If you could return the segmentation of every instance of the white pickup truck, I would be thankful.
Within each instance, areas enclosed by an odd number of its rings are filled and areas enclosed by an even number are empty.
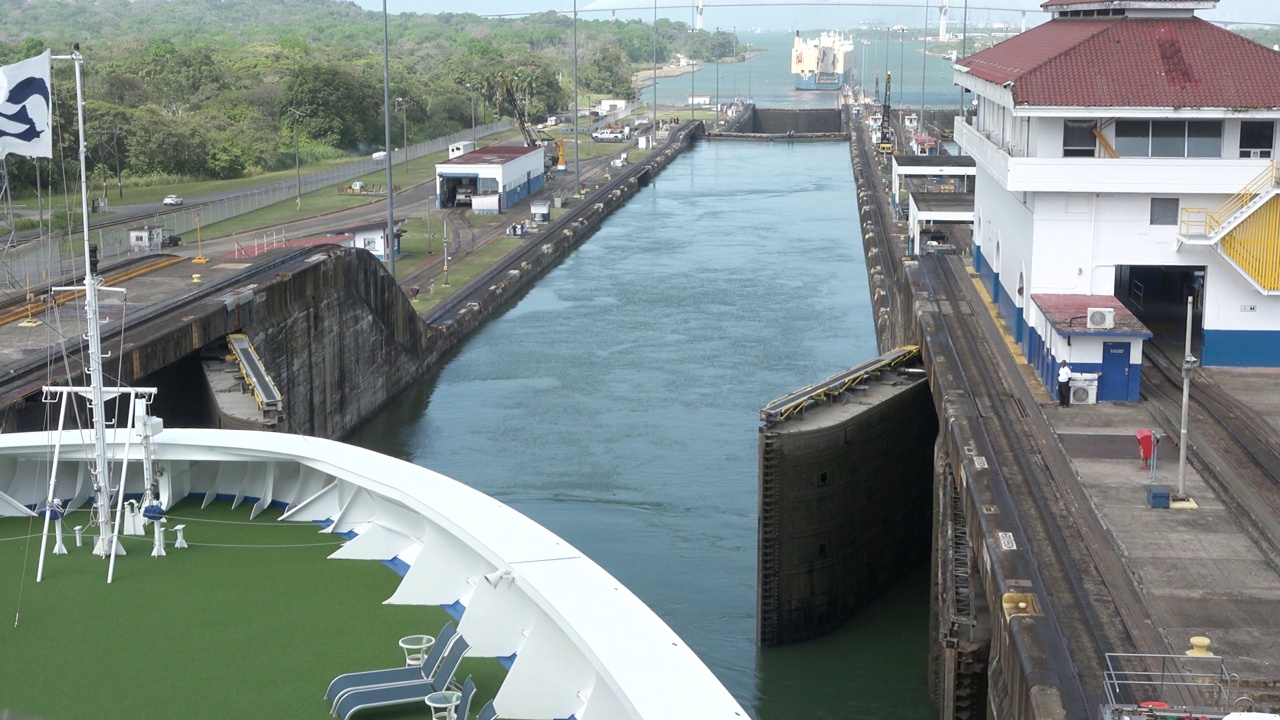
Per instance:
[[[630,139],[629,127],[620,130],[610,129],[603,129],[592,133],[592,139],[601,142],[624,142]]]

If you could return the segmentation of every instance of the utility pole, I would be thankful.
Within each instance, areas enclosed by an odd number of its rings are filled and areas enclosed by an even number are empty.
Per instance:
[[[406,169],[409,159],[409,135],[407,123],[407,110],[410,105],[414,104],[412,100],[406,98],[396,97],[396,109],[402,114],[402,129],[405,161]]]
[[[289,112],[293,114],[294,118],[295,142],[295,163],[296,185],[296,209],[300,211],[300,191],[301,187],[300,174],[300,146],[299,137],[300,127],[299,123],[304,114],[294,107],[290,107]]]
[[[472,139],[473,145],[476,141],[476,99],[474,90],[472,84],[468,82],[464,84],[468,91],[471,102],[471,119]]]

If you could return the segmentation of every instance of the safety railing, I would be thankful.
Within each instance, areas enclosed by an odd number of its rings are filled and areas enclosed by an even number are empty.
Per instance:
[[[1269,190],[1280,187],[1280,167],[1273,161],[1266,169],[1247,185],[1214,210],[1203,208],[1186,208],[1182,209],[1179,230],[1182,237],[1202,236],[1211,237],[1219,231],[1225,222],[1251,202],[1257,196]]]

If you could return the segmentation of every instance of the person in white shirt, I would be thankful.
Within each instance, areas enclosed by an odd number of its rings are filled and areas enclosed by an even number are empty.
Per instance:
[[[1061,362],[1058,374],[1058,387],[1060,406],[1065,408],[1070,406],[1070,398],[1069,383],[1071,378],[1072,372],[1065,358]]]

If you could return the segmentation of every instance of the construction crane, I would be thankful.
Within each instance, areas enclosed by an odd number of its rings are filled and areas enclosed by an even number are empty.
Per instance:
[[[517,123],[523,136],[526,147],[537,147],[552,148],[556,150],[557,158],[554,162],[548,155],[546,159],[546,165],[551,165],[553,161],[561,170],[565,167],[563,140],[553,138],[541,130],[536,136],[534,129],[528,120],[517,99],[511,81],[503,74],[498,75],[503,86],[506,99],[511,104]]]
[[[891,107],[890,100],[891,72],[886,72],[885,87],[879,133],[879,141],[875,150],[882,155],[890,155],[894,153],[893,132],[890,120]]]

